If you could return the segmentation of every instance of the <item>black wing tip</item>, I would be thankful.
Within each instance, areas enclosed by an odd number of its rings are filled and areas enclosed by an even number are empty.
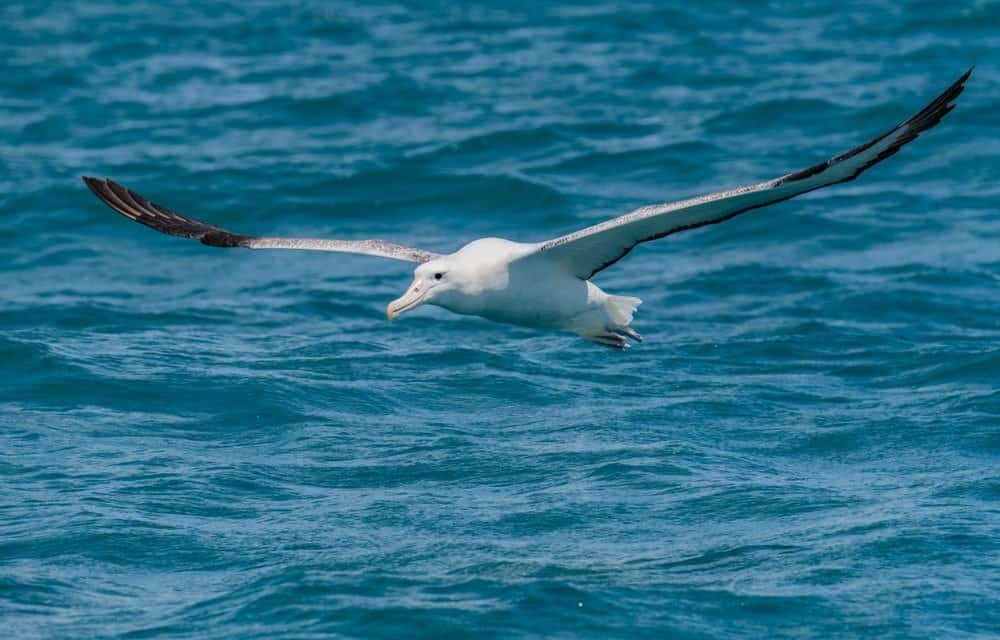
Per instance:
[[[802,170],[791,173],[781,179],[779,184],[802,180],[821,173],[840,162],[847,160],[867,150],[895,132],[905,130],[904,134],[894,141],[890,147],[862,166],[843,182],[852,180],[869,168],[898,152],[903,146],[914,140],[922,133],[934,127],[950,112],[955,108],[954,102],[965,89],[965,85],[975,69],[973,64],[954,82],[921,110],[888,132],[833,158]]]
[[[83,181],[91,190],[100,190],[112,184],[119,185],[109,178],[101,178],[85,175],[81,177]]]
[[[898,152],[903,146],[916,139],[923,133],[939,124],[942,119],[956,107],[955,101],[964,91],[966,83],[976,67],[972,65],[954,82],[919,112],[904,122],[895,130],[904,129],[904,135],[900,136],[892,145],[857,170],[851,179],[855,178],[867,169]]]
[[[160,232],[174,236],[200,239],[203,244],[219,247],[244,247],[249,246],[254,237],[235,234],[215,226],[183,216],[149,201],[139,194],[110,179],[82,176],[83,182],[96,196],[117,213]]]
[[[82,179],[85,185],[93,192],[97,195],[100,195],[100,190],[105,181],[106,180],[98,178],[91,176],[84,175]]]
[[[974,66],[968,69],[944,91],[918,113],[905,122],[904,126],[908,125],[918,132],[926,130],[934,126],[949,112],[954,108],[954,101],[960,96],[973,72]]]

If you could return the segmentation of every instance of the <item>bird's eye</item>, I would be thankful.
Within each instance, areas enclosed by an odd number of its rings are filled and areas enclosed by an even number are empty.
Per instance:
[[[443,273],[439,272],[437,273],[435,273],[434,276],[435,280],[441,280],[443,277]]]

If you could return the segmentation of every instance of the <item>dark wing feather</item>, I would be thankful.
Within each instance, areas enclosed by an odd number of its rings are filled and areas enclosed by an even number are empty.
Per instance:
[[[115,211],[133,220],[163,233],[176,236],[199,239],[203,244],[216,247],[239,247],[255,249],[297,249],[355,253],[420,263],[433,259],[439,254],[379,240],[365,240],[351,241],[328,239],[261,237],[237,234],[207,223],[184,216],[151,202],[137,193],[111,180],[83,177],[85,183],[95,195]]]

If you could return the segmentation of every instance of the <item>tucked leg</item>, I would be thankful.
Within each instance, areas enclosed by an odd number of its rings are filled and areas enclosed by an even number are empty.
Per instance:
[[[621,335],[613,333],[604,333],[606,334],[588,335],[583,335],[585,339],[596,344],[620,350],[631,348],[625,337]]]
[[[608,332],[630,338],[638,342],[644,341],[641,335],[629,326],[614,326],[612,327],[608,327]]]

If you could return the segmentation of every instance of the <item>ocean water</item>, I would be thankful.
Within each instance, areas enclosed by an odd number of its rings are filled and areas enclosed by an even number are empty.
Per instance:
[[[76,1],[3,3],[0,11],[0,625],[6,638],[984,638],[1000,636],[1000,142],[1000,4],[919,2],[631,3],[300,3]],[[565,335],[505,326],[427,308],[388,325],[383,307],[410,282],[404,263],[332,254],[219,250],[157,234],[115,215],[84,189],[80,175],[109,176],[172,208],[244,233],[383,238],[445,252],[481,235],[542,240],[648,204],[704,193],[797,170],[862,142],[917,110],[973,63],[978,66],[955,111],[932,131],[859,180],[643,247],[595,279],[605,290],[644,299],[634,325],[647,341],[622,354]]]

